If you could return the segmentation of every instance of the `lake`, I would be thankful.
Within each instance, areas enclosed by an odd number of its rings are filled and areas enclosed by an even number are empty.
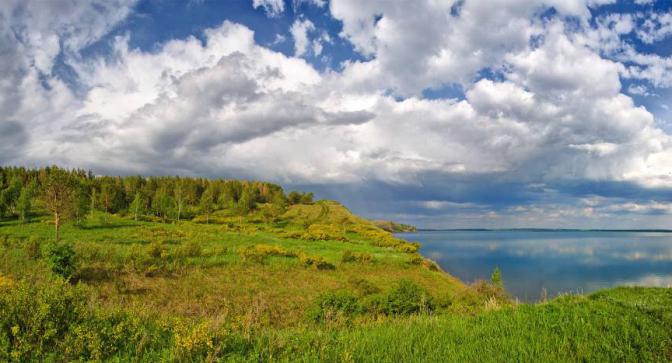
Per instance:
[[[489,279],[494,267],[500,267],[506,290],[512,295],[526,302],[538,300],[544,288],[550,298],[560,293],[584,293],[619,285],[672,287],[672,233],[656,232],[559,231],[541,231],[515,230],[511,231],[425,231],[397,234],[398,237],[411,241],[417,241],[422,244],[421,253],[435,261],[446,271],[466,282],[471,282],[481,279]]]

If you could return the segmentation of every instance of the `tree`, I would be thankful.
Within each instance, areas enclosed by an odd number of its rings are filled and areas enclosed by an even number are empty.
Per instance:
[[[42,192],[42,200],[46,208],[53,214],[55,230],[55,240],[59,240],[59,233],[62,220],[66,219],[72,214],[74,193],[73,182],[68,173],[60,169],[55,168],[51,170],[48,176]]]
[[[105,213],[109,213],[114,197],[114,186],[107,180],[105,178],[101,184],[101,189],[99,198],[100,198],[103,209]]]
[[[7,188],[2,191],[2,197],[5,208],[9,210],[12,215],[17,212],[17,206],[21,191],[23,187],[22,180],[18,176],[14,176],[11,180]]]
[[[501,273],[501,269],[500,271],[499,267],[496,267],[491,276],[491,283],[497,287],[503,287],[503,283]]]
[[[273,194],[271,202],[272,202],[272,209],[275,216],[279,216],[283,214],[286,210],[287,206],[287,201],[283,193],[282,192],[278,192],[274,194]]]
[[[140,213],[144,212],[144,201],[140,192],[136,192],[135,196],[129,208],[133,213],[134,215],[134,220],[137,221]]]
[[[179,223],[180,219],[182,210],[184,202],[183,183],[179,180],[179,178],[175,185],[174,194],[175,201],[177,210],[177,220]]]
[[[306,192],[308,193],[303,193],[301,197],[301,203],[304,204],[312,204],[313,202],[314,194],[311,192]]]
[[[162,218],[165,223],[168,213],[171,207],[172,202],[172,198],[162,189],[157,189],[156,193],[152,201],[152,207],[156,215]]]
[[[199,207],[201,213],[205,214],[206,218],[206,224],[209,224],[209,215],[212,213],[214,201],[214,192],[211,186],[208,186],[204,191],[201,196]]]
[[[90,210],[91,218],[93,218],[95,210],[97,196],[96,195],[96,191],[95,187],[92,187],[91,189],[90,206]]]
[[[86,185],[80,183],[76,186],[75,190],[74,199],[74,213],[76,220],[77,225],[81,225],[84,217],[89,211],[91,204],[90,197]]]
[[[287,198],[288,200],[291,205],[302,204],[312,204],[313,202],[313,197],[314,197],[313,193],[302,193],[295,191],[291,191],[293,192],[290,192]]]
[[[4,216],[8,208],[8,207],[5,194],[4,191],[0,191],[0,218]]]
[[[251,192],[250,192],[249,188],[244,188],[244,189],[238,201],[237,206],[238,212],[242,215],[247,214],[253,210],[255,206],[255,202]]]
[[[19,219],[23,224],[28,220],[31,207],[32,203],[33,194],[29,187],[22,187],[19,197],[17,201],[17,211],[19,215]]]

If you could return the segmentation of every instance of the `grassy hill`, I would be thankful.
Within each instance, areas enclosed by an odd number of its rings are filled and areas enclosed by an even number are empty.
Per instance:
[[[50,215],[38,215],[25,224],[11,217],[0,221],[0,361],[380,361],[544,361],[661,361],[672,358],[672,296],[669,289],[618,289],[584,297],[566,297],[539,305],[519,305],[507,298],[500,285],[484,282],[466,286],[417,253],[418,245],[398,239],[370,222],[354,215],[336,201],[321,201],[311,204],[291,205],[280,216],[267,212],[273,204],[261,204],[245,215],[226,209],[185,221],[166,223],[148,216],[136,221],[131,215],[94,212],[78,225],[71,223],[63,225],[60,243],[53,243],[53,228]],[[61,278],[67,268],[69,280]]]

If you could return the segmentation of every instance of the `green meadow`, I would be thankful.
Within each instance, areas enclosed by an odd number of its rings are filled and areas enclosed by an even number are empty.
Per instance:
[[[266,184],[194,181],[192,198],[186,181],[164,180],[151,187],[136,186],[134,193],[120,179],[111,183],[120,187],[116,193],[97,177],[79,176],[80,184],[68,184],[87,188],[79,212],[74,194],[64,194],[57,239],[54,200],[52,172],[22,178],[20,183],[7,182],[4,191],[14,191],[14,201],[5,194],[4,216],[0,222],[0,361],[23,362],[107,361],[168,362],[265,361],[348,362],[590,361],[657,362],[672,360],[672,289],[616,288],[585,296],[568,295],[535,304],[520,304],[508,296],[496,271],[491,280],[465,284],[441,270],[437,265],[419,254],[417,244],[399,239],[370,221],[357,217],[336,201],[313,201],[309,194],[290,194]],[[19,197],[29,192],[32,196],[26,210]],[[226,192],[231,185],[239,190]]]

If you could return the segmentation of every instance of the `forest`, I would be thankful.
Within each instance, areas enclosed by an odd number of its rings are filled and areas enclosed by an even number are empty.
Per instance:
[[[16,217],[22,223],[27,222],[38,207],[53,214],[56,238],[58,239],[59,227],[63,220],[72,219],[79,225],[88,214],[98,211],[108,214],[132,214],[134,221],[139,219],[163,222],[189,220],[198,215],[204,216],[206,223],[213,212],[224,209],[232,210],[241,215],[245,215],[256,209],[259,204],[272,203],[272,207],[262,212],[269,217],[282,214],[288,205],[313,203],[313,194],[293,191],[286,196],[281,186],[264,182],[216,179],[173,177],[96,177],[89,171],[78,169],[67,170],[54,166],[36,169],[14,167],[0,167],[0,217]]]

